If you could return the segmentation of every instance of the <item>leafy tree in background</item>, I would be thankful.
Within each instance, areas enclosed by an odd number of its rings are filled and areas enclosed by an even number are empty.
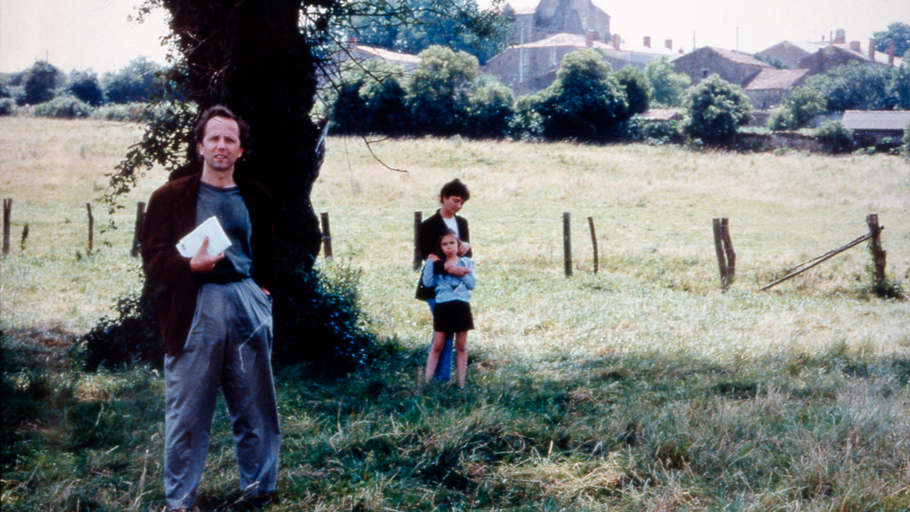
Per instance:
[[[382,133],[393,136],[401,135],[407,133],[412,125],[406,101],[407,92],[404,83],[404,70],[399,66],[392,65],[382,61],[377,60],[367,63],[371,78],[364,82],[360,89],[360,95],[364,102],[370,125],[375,133]]]
[[[859,110],[891,110],[897,104],[897,100],[889,92],[893,72],[891,68],[883,66],[872,66],[853,62],[833,69],[823,74],[809,77],[806,81],[806,85],[820,91],[826,99],[826,109],[832,111]]]
[[[613,75],[625,93],[628,103],[628,110],[630,114],[638,114],[646,111],[649,107],[651,95],[651,86],[646,76],[636,68],[632,66],[626,66],[617,71]]]
[[[73,71],[70,75],[67,89],[70,94],[82,101],[92,106],[98,106],[104,103],[104,92],[95,73],[90,71]]]
[[[502,49],[509,28],[513,20],[505,16],[496,14],[504,4],[501,0],[494,1],[489,9],[481,10],[475,0],[363,0],[350,4],[354,14],[344,20],[342,31],[347,38],[355,38],[361,43],[413,54],[417,54],[434,45],[444,46],[456,51],[462,51],[474,55],[483,64]]]
[[[615,136],[618,124],[630,118],[628,102],[621,86],[611,72],[611,68],[595,50],[586,49],[568,54],[562,61],[554,83],[537,95],[536,109],[541,118],[544,138],[553,139],[576,139],[586,141],[605,141]]]
[[[646,65],[644,73],[650,84],[652,93],[651,98],[652,103],[667,107],[676,107],[681,105],[686,89],[691,82],[691,78],[687,75],[682,73],[676,73],[671,65],[664,60],[655,60],[650,62]]]
[[[747,124],[750,120],[751,104],[748,97],[740,86],[728,83],[714,73],[689,91],[685,99],[685,105],[687,112],[683,128],[688,135],[711,144],[722,144],[731,142],[739,127]]]
[[[468,115],[465,131],[468,136],[474,138],[488,138],[499,139],[508,135],[513,118],[515,98],[512,90],[492,78],[487,78],[488,82],[476,84],[470,95]]]
[[[47,102],[54,98],[57,85],[62,76],[59,69],[45,61],[38,61],[26,70],[22,78],[25,93],[24,98],[25,103],[32,105]]]
[[[910,64],[904,62],[900,67],[892,69],[891,74],[891,79],[887,89],[887,94],[892,98],[895,103],[895,108],[903,110],[910,110]]]
[[[873,33],[876,40],[876,50],[887,53],[891,43],[895,43],[895,56],[904,56],[910,49],[910,25],[902,22],[896,22],[888,25],[887,30]]]
[[[437,135],[452,135],[458,133],[465,123],[468,109],[468,94],[470,83],[479,73],[479,64],[477,58],[465,52],[457,52],[441,46],[432,46],[419,54],[422,64],[409,76],[407,101],[416,132]]]
[[[806,127],[811,120],[825,109],[826,102],[822,93],[816,89],[806,86],[801,86],[794,89],[783,101],[780,107],[772,113],[768,125],[773,130],[794,130]]]
[[[149,102],[159,84],[158,74],[163,70],[159,65],[141,55],[133,60],[126,66],[116,73],[107,73],[103,79],[103,85],[108,101],[112,103],[122,104],[134,102]]]

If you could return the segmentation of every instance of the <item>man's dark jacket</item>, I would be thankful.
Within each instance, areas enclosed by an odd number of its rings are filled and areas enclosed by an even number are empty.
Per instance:
[[[441,257],[438,245],[440,237],[449,229],[438,209],[435,214],[421,223],[418,229],[417,247],[420,254],[421,260],[426,260],[430,254],[436,254]],[[461,241],[470,242],[470,234],[467,220],[457,215],[455,217]],[[416,294],[416,298],[423,300],[434,298],[434,289],[423,287],[421,279]],[[465,256],[472,257],[472,249]]]
[[[190,268],[189,259],[179,255],[176,244],[196,227],[196,207],[202,172],[166,183],[153,193],[149,201],[143,224],[140,245],[147,277],[152,282],[159,325],[165,342],[167,354],[173,356],[181,354],[190,329],[196,308],[197,292],[201,282]],[[251,244],[253,260],[252,277],[258,285],[270,290],[275,290],[277,258],[271,196],[260,184],[235,176],[235,181],[249,212],[252,226]]]

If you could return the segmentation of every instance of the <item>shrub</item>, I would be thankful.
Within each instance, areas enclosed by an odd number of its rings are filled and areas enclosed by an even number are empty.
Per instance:
[[[467,118],[466,134],[471,137],[478,138],[502,138],[508,135],[514,112],[514,95],[510,89],[499,83],[484,84],[474,89],[470,97]]]
[[[646,65],[644,73],[648,80],[652,91],[651,99],[653,103],[669,107],[680,106],[684,97],[685,89],[689,86],[691,79],[688,75],[681,73],[676,73],[671,65],[664,60],[651,61]]]
[[[905,128],[902,140],[902,153],[906,158],[910,159],[910,124]]]
[[[366,112],[369,117],[368,128],[372,133],[383,133],[394,136],[406,133],[410,127],[410,119],[406,104],[406,91],[401,81],[403,70],[400,66],[390,66],[390,71],[384,75],[375,74],[369,79],[365,80],[360,89],[360,96],[365,103]]]
[[[297,272],[292,275],[292,282],[284,284],[286,289],[295,290],[295,295],[276,298],[277,319],[284,319],[276,324],[276,334],[284,341],[274,347],[273,360],[278,366],[291,366],[306,362],[316,362],[315,369],[326,376],[340,376],[352,371],[366,362],[376,341],[375,336],[366,329],[367,322],[363,317],[359,303],[357,288],[361,274],[346,266],[330,265],[321,272],[315,269],[311,272]]]
[[[148,102],[159,83],[158,75],[161,69],[157,64],[140,55],[117,73],[107,73],[102,82],[108,101],[119,104],[135,102]]]
[[[110,369],[121,369],[135,364],[148,363],[158,369],[162,369],[164,361],[164,343],[157,324],[151,295],[133,293],[120,298],[115,306],[116,317],[103,317],[94,328],[80,339],[80,346],[85,349],[85,371],[95,371],[102,367]]]
[[[16,108],[16,101],[12,98],[0,98],[0,116],[7,116],[11,115],[15,112]]]
[[[652,92],[651,87],[647,78],[643,73],[633,66],[626,66],[618,71],[613,75],[623,90],[627,98],[629,114],[637,114],[645,112],[649,107]]]
[[[815,136],[822,145],[825,151],[830,154],[838,154],[848,152],[853,148],[853,132],[838,122],[834,121],[830,121],[825,123],[814,132]]]
[[[418,54],[422,63],[410,76],[407,87],[408,93],[407,100],[415,128],[418,132],[439,135],[451,135],[459,132],[464,125],[468,107],[468,88],[472,80],[477,76],[479,65],[477,58],[465,52],[455,52],[450,49],[439,46],[432,46]]]
[[[52,65],[44,61],[38,61],[26,71],[23,77],[24,95],[24,100],[26,104],[35,105],[50,101],[54,96],[54,91],[60,78],[60,71]]]
[[[742,88],[725,81],[715,74],[704,80],[688,92],[685,101],[687,113],[684,129],[689,136],[700,139],[711,144],[726,144],[732,142],[738,128],[747,124],[750,120],[751,103]]]
[[[767,124],[769,129],[776,131],[788,131],[798,129],[795,119],[792,112],[784,106],[780,106],[772,111]]]
[[[70,83],[67,89],[69,94],[90,105],[96,107],[104,103],[104,93],[97,77],[94,73],[88,72],[74,71],[70,77]]]
[[[47,117],[63,119],[88,118],[93,112],[91,106],[72,96],[60,96],[50,101],[36,105],[34,108],[34,114],[39,117]]]
[[[137,122],[141,121],[147,108],[147,104],[141,103],[130,103],[126,104],[106,104],[96,109],[92,114],[92,118],[110,121],[131,122]]]
[[[586,141],[604,141],[616,135],[618,124],[630,119],[629,105],[625,94],[615,77],[611,75],[611,68],[595,50],[582,50],[567,55],[563,60],[557,73],[556,81],[538,95],[537,110],[541,117],[544,136],[549,139],[576,139]]]

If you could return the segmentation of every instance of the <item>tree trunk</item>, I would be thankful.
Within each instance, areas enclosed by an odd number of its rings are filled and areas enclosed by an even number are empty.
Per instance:
[[[273,194],[276,204],[276,231],[281,257],[280,274],[300,269],[311,269],[321,243],[318,220],[309,199],[313,184],[319,173],[324,150],[321,129],[308,118],[316,93],[316,62],[310,47],[298,26],[301,5],[299,0],[218,1],[178,0],[162,0],[172,16],[171,28],[186,62],[189,98],[197,103],[201,109],[219,103],[227,105],[251,125],[252,139],[245,161],[238,164],[237,172],[263,184]],[[195,156],[192,147],[190,158]]]

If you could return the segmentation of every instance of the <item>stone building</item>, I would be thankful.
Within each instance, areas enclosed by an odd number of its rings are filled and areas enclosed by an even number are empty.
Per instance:
[[[590,0],[508,0],[505,12],[511,12],[516,18],[510,38],[510,44],[520,45],[542,40],[563,33],[574,34],[583,36],[591,32],[597,41],[610,41],[612,37],[610,30],[610,16]]]
[[[716,74],[726,81],[738,85],[743,86],[762,71],[774,69],[771,65],[756,59],[748,55],[718,48],[706,46],[675,59],[672,64],[676,72],[686,74],[691,78],[693,86],[711,75]]]
[[[823,73],[838,66],[852,62],[873,65],[900,66],[904,60],[895,55],[893,45],[886,54],[876,50],[877,41],[873,38],[869,40],[868,44],[864,50],[860,41],[847,42],[844,29],[839,29],[834,38],[828,41],[816,42],[799,42],[783,41],[757,53],[757,55],[768,60],[776,60],[788,68],[793,69],[805,68],[810,70],[810,74],[816,74]]]
[[[596,40],[592,32],[585,35],[561,33],[542,40],[522,45],[512,45],[489,60],[483,68],[483,72],[496,76],[504,84],[510,87],[518,95],[532,94],[544,89],[555,81],[557,71],[565,55],[582,49],[591,48],[597,50],[614,71],[630,65],[643,70],[649,60],[670,59],[678,55],[672,48],[672,40],[665,41],[664,47],[651,47],[651,37],[644,37],[642,45],[634,45],[623,43],[618,35],[614,34],[613,39],[609,44]]]

